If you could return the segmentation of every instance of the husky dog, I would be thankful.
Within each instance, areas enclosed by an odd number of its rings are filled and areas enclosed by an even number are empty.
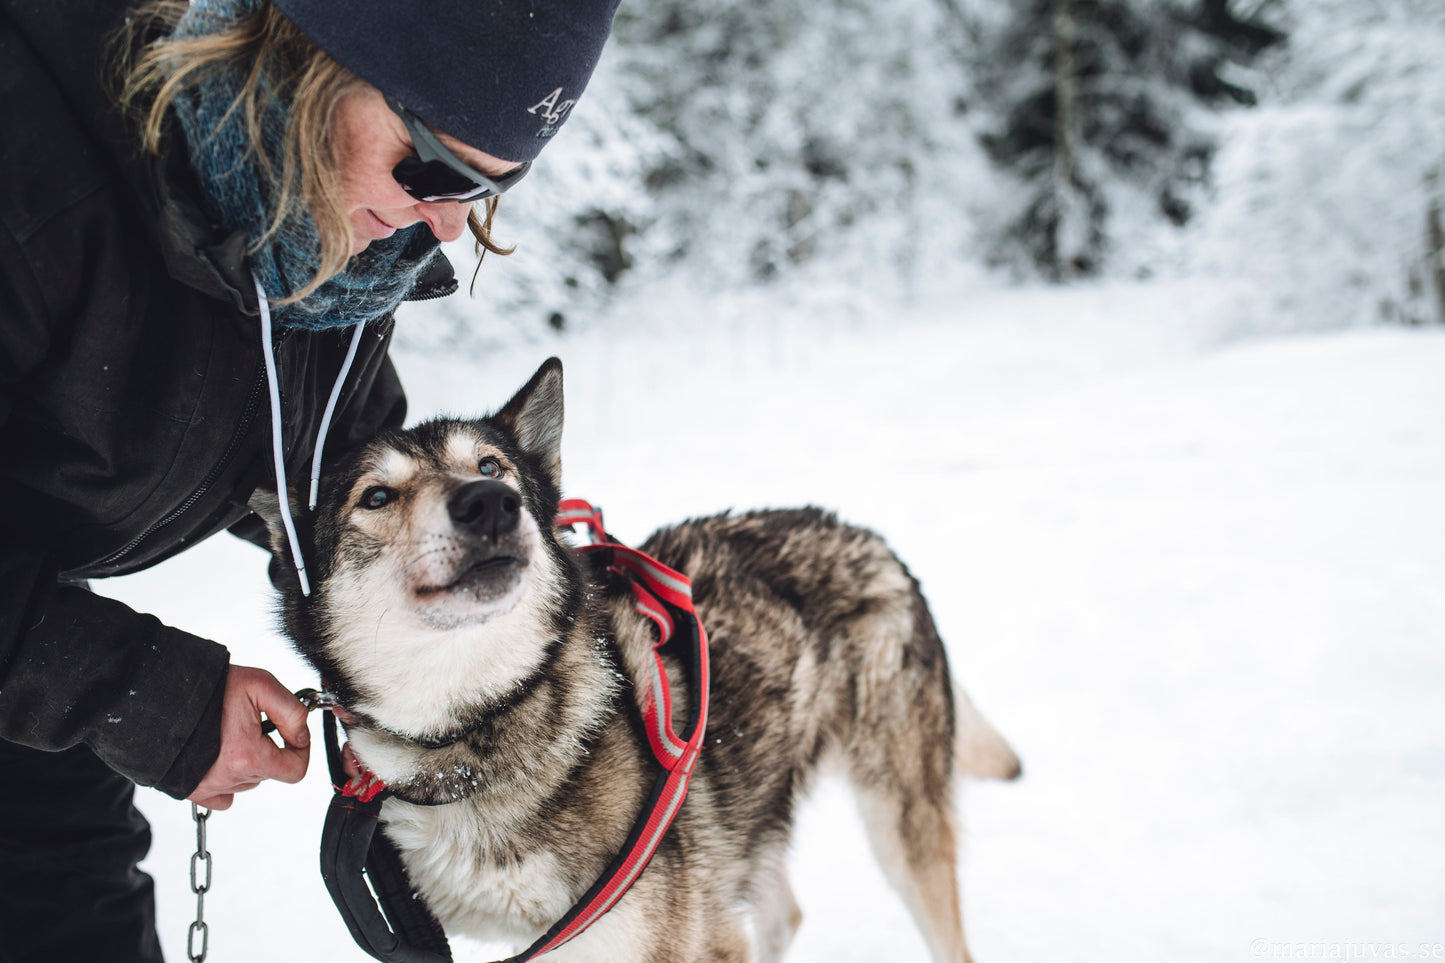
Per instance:
[[[528,945],[568,911],[621,849],[652,785],[652,757],[637,714],[639,669],[653,656],[652,625],[635,611],[626,587],[593,566],[553,530],[561,486],[562,370],[554,357],[497,414],[478,420],[441,419],[376,438],[328,476],[309,528],[313,594],[303,598],[277,523],[275,495],[253,501],[272,527],[286,630],[341,700],[351,752],[402,796],[385,801],[381,827],[400,853],[411,882],[449,932]],[[852,783],[882,868],[907,905],[938,963],[967,962],[957,883],[954,784],[959,773],[1010,779],[1020,772],[1018,758],[951,681],[944,648],[917,583],[879,537],[816,509],[723,514],[661,530],[640,548],[688,577],[711,652],[710,719],[687,800],[646,871],[609,914],[546,959],[603,963],[767,963],[781,958],[802,918],[784,871],[794,808],[824,761],[835,758]],[[674,717],[684,717],[687,687],[674,681]]]

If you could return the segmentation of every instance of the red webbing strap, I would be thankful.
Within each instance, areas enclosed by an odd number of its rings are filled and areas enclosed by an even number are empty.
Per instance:
[[[631,578],[637,611],[655,623],[658,633],[643,712],[646,732],[655,758],[669,772],[684,764],[689,771],[700,748],[707,715],[708,663],[705,632],[693,606],[690,579],[644,553],[612,541],[603,524],[601,511],[582,499],[562,500],[556,524],[561,527],[586,524],[594,541],[576,549],[583,554],[607,552],[607,568]],[[671,611],[679,611],[683,619],[696,626],[695,638],[686,639],[686,650],[678,654],[693,670],[693,716],[686,737],[679,737],[673,729],[671,692],[660,650],[671,642],[678,628]]]
[[[709,685],[706,634],[692,604],[690,580],[643,553],[611,541],[602,522],[601,512],[583,500],[564,500],[559,507],[558,527],[586,524],[595,543],[576,548],[582,554],[609,553],[601,559],[609,569],[627,575],[632,583],[636,610],[657,625],[658,634],[644,701],[643,715],[650,746],[662,770],[641,818],[618,857],[593,887],[556,926],[527,950],[503,963],[519,963],[562,946],[600,918],[616,904],[644,870],[685,801],[688,785],[702,746],[706,723]],[[676,655],[688,669],[692,714],[683,737],[675,733],[671,719],[672,698],[661,649],[677,640]]]
[[[583,499],[564,499],[559,502],[559,508],[555,523],[557,527],[568,528],[577,524],[586,524],[594,543],[604,543],[610,540],[603,525],[602,512]]]

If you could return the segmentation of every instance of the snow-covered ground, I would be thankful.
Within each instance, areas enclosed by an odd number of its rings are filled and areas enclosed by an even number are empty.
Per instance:
[[[1445,958],[1445,339],[1445,332],[1368,329],[1270,339],[1233,337],[1239,293],[1194,283],[963,292],[900,308],[843,290],[760,293],[700,303],[682,287],[660,290],[568,340],[518,344],[477,361],[400,356],[416,416],[494,408],[551,352],[565,360],[569,411],[564,454],[568,492],[595,500],[619,537],[639,542],[656,524],[731,507],[817,503],[883,532],[924,584],[963,685],[1019,750],[1027,772],[1016,784],[970,783],[965,791],[965,920],[981,963],[1016,960],[1115,961],[1385,958]],[[319,755],[302,786],[265,785],[210,821],[215,883],[206,901],[212,960],[363,960],[328,901],[315,865],[328,788]],[[803,813],[792,867],[806,917],[790,960],[829,963],[924,960],[922,941],[873,866],[851,805],[841,788],[825,787]],[[263,560],[253,547],[221,537],[156,570],[98,587],[172,623],[227,643],[239,663],[267,666],[293,688],[315,681],[273,632]],[[142,790],[157,841],[146,867],[157,879],[162,940],[179,961],[195,906],[186,881],[194,839],[188,805]],[[498,953],[456,941],[458,961],[496,960]]]

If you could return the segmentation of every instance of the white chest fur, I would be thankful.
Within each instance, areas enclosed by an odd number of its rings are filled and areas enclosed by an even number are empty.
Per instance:
[[[412,881],[449,932],[465,934],[479,939],[529,942],[563,916],[572,907],[564,856],[547,850],[524,850],[512,844],[510,828],[494,820],[482,821],[466,803],[433,807],[411,805],[393,799],[384,804],[383,823],[386,833],[399,848]]]

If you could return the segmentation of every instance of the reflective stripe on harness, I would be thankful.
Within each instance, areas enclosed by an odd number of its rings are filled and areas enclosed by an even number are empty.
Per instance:
[[[601,512],[582,500],[563,500],[555,523],[560,527],[586,523],[594,543],[575,549],[630,580],[637,610],[658,629],[649,680],[633,680],[643,697],[643,726],[659,769],[651,793],[619,854],[571,910],[528,949],[500,963],[522,963],[564,945],[609,911],[643,872],[683,804],[706,728],[709,679],[706,633],[693,607],[690,580],[647,555],[612,540],[603,527]],[[334,721],[328,712],[326,719],[327,752],[335,790],[323,833],[321,858],[323,879],[355,940],[370,955],[387,963],[443,963],[452,959],[442,928],[407,881],[397,851],[385,835],[376,833],[380,808],[390,791],[371,773],[346,781]],[[672,698],[662,653],[665,648],[686,668],[691,713],[681,735],[672,725]]]

